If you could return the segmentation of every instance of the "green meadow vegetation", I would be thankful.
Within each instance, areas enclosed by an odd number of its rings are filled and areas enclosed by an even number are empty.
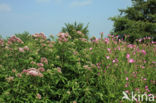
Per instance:
[[[132,102],[141,103],[147,103],[154,102],[156,98],[156,44],[155,40],[156,32],[155,34],[156,25],[155,21],[156,19],[154,10],[156,6],[156,0],[132,0],[133,6],[128,8],[125,10],[119,10],[125,14],[110,19],[114,21],[114,28],[111,34],[105,39],[102,32],[100,38],[93,37],[89,38],[88,24],[87,27],[80,23],[69,24],[65,24],[60,33],[55,37],[52,35],[48,37],[43,33],[30,34],[26,32],[6,38],[2,38],[0,35],[0,103],[134,103]],[[125,93],[130,99],[123,99]],[[136,94],[133,98],[133,93]],[[140,95],[144,94],[144,96]]]

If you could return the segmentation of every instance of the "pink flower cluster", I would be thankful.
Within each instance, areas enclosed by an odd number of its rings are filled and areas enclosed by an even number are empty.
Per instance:
[[[90,40],[93,41],[91,42],[98,43],[99,39],[95,38]]]
[[[22,73],[26,73],[26,75],[30,75],[35,77],[39,76],[37,77],[43,77],[43,74],[41,73],[41,69],[32,68],[25,70],[25,68],[22,72]],[[42,69],[42,71],[43,71],[43,70]]]
[[[61,42],[67,42],[68,41],[68,37],[69,39],[70,37],[68,33],[62,33],[61,31],[58,35],[59,39],[57,39]]]
[[[25,53],[23,52],[28,51],[29,51],[29,47],[27,46],[22,47],[24,48],[19,48],[19,52]]]
[[[145,90],[148,92],[150,92],[149,88],[147,87],[149,86],[145,86]]]
[[[104,40],[106,44],[109,44],[109,38],[105,38]]]
[[[136,45],[130,44],[126,47],[133,49],[131,48],[136,48]]]
[[[151,37],[143,37],[145,38],[136,39],[136,41],[141,42],[145,40],[151,40]]]
[[[85,42],[89,41],[85,38],[80,38],[81,41]]]
[[[5,79],[9,82],[10,82],[14,80],[14,77],[11,76]]]
[[[129,63],[134,63],[135,62],[134,59],[130,58],[130,54],[127,54],[126,57],[127,58]]]
[[[8,44],[11,44],[15,42],[22,43],[24,42],[19,38],[15,36],[13,36],[8,39]]]
[[[36,33],[33,35],[32,36],[36,38],[46,39],[46,37],[44,33],[42,32],[40,33]]]
[[[48,62],[47,58],[43,57],[41,59],[41,63],[49,64],[48,63]]]
[[[82,67],[88,70],[91,70],[91,67],[87,66],[89,65],[85,65]]]
[[[77,31],[78,34],[82,36],[84,36],[84,35],[81,31]]]
[[[0,40],[0,45],[3,46],[4,44],[4,42],[1,38]]]
[[[145,55],[146,55],[146,51],[144,50],[140,50],[141,53]]]

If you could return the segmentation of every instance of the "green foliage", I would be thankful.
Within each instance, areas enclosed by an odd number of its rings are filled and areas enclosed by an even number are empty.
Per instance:
[[[77,39],[80,38],[84,37],[84,38],[88,39],[88,33],[89,33],[88,29],[88,25],[84,27],[84,24],[80,23],[76,24],[78,23],[76,22],[73,24],[67,23],[66,22],[65,27],[62,28],[62,32],[66,33],[70,33],[68,34],[70,35],[72,40],[76,39],[77,37]],[[79,35],[79,33],[82,33],[82,35]]]
[[[32,40],[32,38],[30,34],[28,33],[30,32],[22,32],[24,33],[15,34],[15,36],[19,38],[24,42]]]
[[[123,9],[119,10],[121,14],[119,14],[121,15],[116,17],[110,18],[113,22],[114,20],[114,30],[113,34],[118,35],[125,34],[130,35],[130,38],[128,40],[133,42],[135,39],[142,38],[146,36],[148,36],[152,37],[156,39],[156,11],[155,13],[156,5],[156,1],[154,0],[132,0],[132,7],[128,7],[127,9]]]

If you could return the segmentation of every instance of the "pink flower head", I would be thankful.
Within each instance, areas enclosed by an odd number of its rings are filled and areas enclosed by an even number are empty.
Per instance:
[[[141,50],[141,54],[142,52],[145,56],[146,55],[146,51],[145,50]]]
[[[92,50],[92,48],[89,49]]]
[[[36,96],[37,99],[41,99],[41,95],[38,93]]]
[[[114,60],[111,62],[115,63],[115,60]]]
[[[23,43],[23,41],[19,38],[15,36],[13,36],[8,39],[8,44],[11,44],[16,42],[19,43]]]
[[[129,93],[129,90],[124,91],[127,93]]]
[[[136,62],[132,59],[129,59],[128,61],[129,63],[133,63]]]
[[[77,31],[78,34],[82,36],[84,36],[84,35],[81,31]]]
[[[145,89],[148,89],[148,86],[145,86]]]
[[[3,46],[4,44],[4,42],[1,38],[0,40],[0,46]]]
[[[43,67],[45,65],[42,63],[37,63],[38,68],[39,67]]]
[[[125,85],[126,89],[128,87],[128,83],[126,83]]]
[[[59,39],[57,39],[61,42],[67,42],[69,37],[70,37],[68,33],[62,33],[61,31],[58,35]]]
[[[36,76],[43,77],[43,75],[44,74],[40,73],[40,71],[34,68],[29,68],[31,69],[23,70],[22,73],[26,73],[27,75]]]
[[[111,53],[111,49],[109,48],[107,48],[107,50],[110,54]]]
[[[61,68],[59,67],[57,67],[57,71],[60,73],[62,73]]]
[[[126,78],[127,82],[129,79],[127,76]]]
[[[9,82],[14,80],[14,77],[11,76],[5,79]]]
[[[130,54],[127,54],[126,57],[128,60],[130,58]]]
[[[45,34],[42,32],[40,33],[36,33],[33,35],[32,36],[36,38],[40,38],[45,40],[46,38]]]
[[[73,103],[78,103],[75,101],[73,101]]]
[[[19,48],[19,52],[25,53],[23,52],[25,52],[23,48]]]
[[[105,57],[108,59],[110,59],[110,57],[108,56]]]
[[[41,59],[41,63],[49,64],[48,63],[48,62],[47,58],[43,57]]]
[[[41,67],[37,69],[41,72],[44,72],[46,70],[42,67]]]
[[[104,40],[106,44],[109,44],[109,38],[105,38]]]
[[[118,61],[117,57],[116,59],[115,59],[111,62],[116,63],[118,62]]]
[[[28,46],[24,46],[24,48],[23,49],[27,51],[29,51],[29,50]]]

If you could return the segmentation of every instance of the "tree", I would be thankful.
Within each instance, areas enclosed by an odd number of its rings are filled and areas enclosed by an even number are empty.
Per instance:
[[[110,18],[113,22],[114,20],[114,28],[112,34],[117,35],[130,35],[128,39],[128,41],[134,42],[133,41],[138,38],[142,38],[146,36],[149,36],[156,40],[156,0],[132,0],[132,6],[127,8],[128,9],[120,9],[120,15],[115,17]]]
[[[15,36],[19,38],[24,42],[31,41],[32,40],[32,36],[28,33],[30,32],[26,32],[26,31],[22,33],[15,34]]]
[[[65,23],[65,27],[62,28],[62,32],[67,33],[70,35],[72,40],[78,38],[84,38],[88,39],[88,33],[89,33],[88,29],[88,25],[84,27],[84,24],[82,23],[77,24],[77,22],[76,22],[73,24],[67,23],[69,24]],[[78,35],[81,34],[82,33],[82,35]]]

